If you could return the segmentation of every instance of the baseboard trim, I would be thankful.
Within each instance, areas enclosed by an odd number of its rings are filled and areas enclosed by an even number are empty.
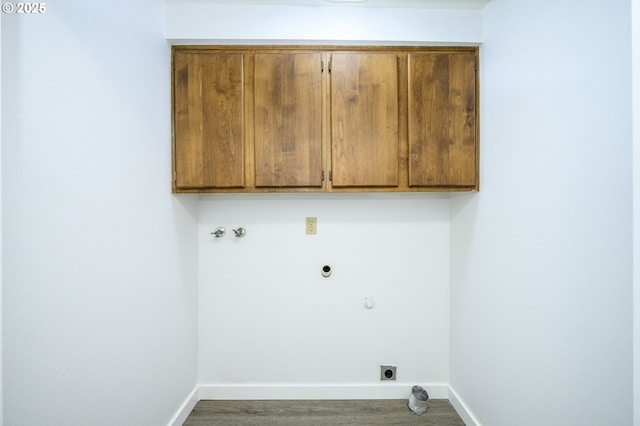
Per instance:
[[[201,400],[270,400],[289,399],[293,400],[312,399],[408,399],[412,388],[415,383],[401,383],[368,384],[275,384],[201,384],[199,388],[199,396]],[[419,384],[427,390],[431,399],[448,399],[449,389],[448,384]]]
[[[449,400],[452,405],[458,414],[464,422],[466,426],[481,426],[481,424],[469,409],[468,407],[455,391],[449,385]]]
[[[199,386],[196,386],[194,389],[186,399],[168,424],[168,426],[182,426],[185,422],[188,417],[197,403],[201,399],[199,393]]]

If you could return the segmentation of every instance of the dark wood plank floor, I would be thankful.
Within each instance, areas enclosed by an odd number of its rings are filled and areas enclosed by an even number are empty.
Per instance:
[[[325,425],[418,425],[443,426],[464,426],[464,423],[447,400],[429,400],[426,414],[419,416],[410,411],[405,400],[298,400],[276,401],[212,401],[207,400],[198,402],[183,426],[226,425],[254,425],[267,426],[271,425],[296,426]]]

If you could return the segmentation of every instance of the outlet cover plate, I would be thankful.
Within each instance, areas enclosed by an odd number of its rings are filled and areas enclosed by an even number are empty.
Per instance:
[[[315,217],[306,217],[306,234],[309,235],[316,235],[317,233],[317,218]]]
[[[388,380],[395,381],[396,379],[396,366],[394,365],[381,365],[380,368],[380,380],[383,381],[390,381]]]

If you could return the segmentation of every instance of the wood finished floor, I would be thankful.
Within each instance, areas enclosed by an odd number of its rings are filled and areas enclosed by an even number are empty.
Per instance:
[[[407,406],[407,400],[299,400],[277,401],[217,401],[203,400],[197,404],[183,426],[226,425],[230,426],[253,425],[267,426],[272,425],[287,426],[334,425],[419,425],[442,426],[465,426],[463,422],[451,405],[448,400],[429,400],[426,413],[421,416],[413,414]]]

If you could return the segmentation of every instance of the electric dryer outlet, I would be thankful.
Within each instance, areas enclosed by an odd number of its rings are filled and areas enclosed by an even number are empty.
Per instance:
[[[380,368],[380,380],[385,381],[391,380],[394,381],[396,380],[396,366],[394,365],[381,365]]]

